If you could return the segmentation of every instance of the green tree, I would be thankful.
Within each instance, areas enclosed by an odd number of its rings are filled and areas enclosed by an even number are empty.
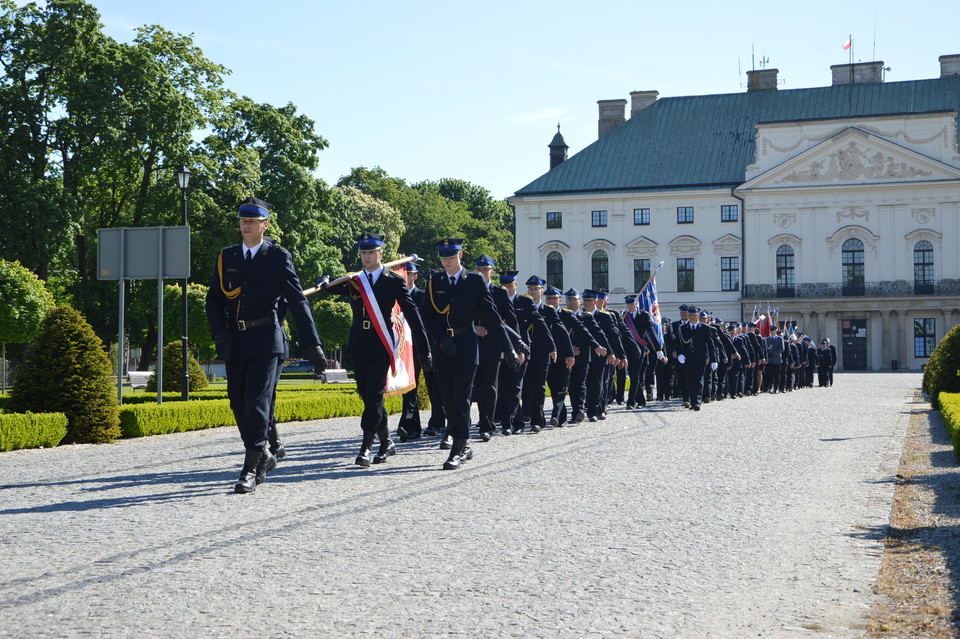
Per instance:
[[[11,399],[11,409],[15,412],[62,412],[69,418],[65,443],[98,443],[111,441],[120,435],[118,402],[109,359],[102,342],[80,313],[74,309],[62,306],[51,309],[45,317],[22,363],[15,373]]]
[[[330,222],[323,236],[323,243],[338,250],[338,266],[329,274],[339,274],[357,270],[361,267],[358,256],[357,239],[363,232],[372,232],[385,234],[384,261],[396,259],[404,229],[404,225],[399,212],[387,203],[363,192],[353,186],[341,186],[333,189],[329,201],[328,215]]]
[[[352,309],[349,303],[322,298],[312,304],[311,308],[318,334],[326,350],[332,350],[348,344],[349,332],[352,321]]]
[[[162,392],[182,392],[182,345],[180,341],[173,341],[168,343],[163,349]],[[188,353],[188,362],[187,371],[189,378],[189,391],[201,390],[210,384],[199,363],[193,355]],[[157,392],[157,376],[155,372],[147,382],[146,390],[150,392]]]
[[[7,343],[24,343],[33,338],[45,314],[54,304],[53,296],[49,293],[41,280],[33,273],[18,262],[9,262],[0,260],[0,337],[2,364],[0,371],[0,389],[6,390]]]
[[[188,289],[188,344],[194,356],[204,360],[212,357],[215,351],[214,344],[205,312],[205,303],[207,292],[207,286],[190,282]],[[164,286],[164,341],[170,341],[182,335],[182,288],[180,284]]]

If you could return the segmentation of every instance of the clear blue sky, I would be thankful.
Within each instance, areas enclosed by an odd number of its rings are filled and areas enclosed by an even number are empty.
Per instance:
[[[380,166],[391,175],[411,181],[457,177],[489,189],[494,197],[507,197],[549,169],[547,147],[559,124],[572,155],[597,139],[597,99],[628,99],[632,90],[658,90],[661,97],[745,91],[746,72],[768,57],[767,68],[778,68],[782,90],[830,85],[830,65],[848,62],[849,54],[840,47],[852,33],[856,61],[883,60],[890,69],[887,82],[939,77],[939,55],[960,53],[957,0],[909,2],[734,2],[610,3],[526,0],[484,2],[280,0],[271,3],[242,0],[93,0],[108,34],[126,42],[140,24],[159,24],[175,32],[191,34],[209,58],[233,70],[226,84],[235,92],[278,106],[292,101],[331,144],[321,155],[317,175],[332,184],[354,166]]]

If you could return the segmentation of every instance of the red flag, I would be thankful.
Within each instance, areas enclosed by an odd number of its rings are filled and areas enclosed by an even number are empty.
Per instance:
[[[849,50],[852,45],[852,38],[848,38],[848,40],[842,45],[842,49],[845,50]]]

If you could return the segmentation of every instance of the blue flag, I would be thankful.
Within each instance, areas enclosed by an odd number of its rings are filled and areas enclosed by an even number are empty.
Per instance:
[[[657,295],[656,285],[654,276],[639,294],[640,307],[651,314],[654,320],[654,328],[660,347],[663,347],[663,331]]]

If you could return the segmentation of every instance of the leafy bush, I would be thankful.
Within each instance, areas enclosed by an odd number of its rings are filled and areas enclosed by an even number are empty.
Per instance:
[[[960,325],[957,325],[944,336],[929,359],[924,371],[922,386],[924,391],[928,394],[934,407],[938,407],[938,397],[941,392],[948,392],[955,393],[960,392]]]
[[[182,342],[175,341],[167,344],[163,350],[162,390],[166,392],[182,391]],[[188,362],[187,367],[189,378],[189,388],[191,392],[203,389],[209,385],[209,381],[196,358],[188,352]],[[156,372],[148,380],[146,388],[147,392],[157,392]]]
[[[960,461],[960,394],[954,393],[943,392],[939,394],[940,411],[953,445],[955,455]]]
[[[54,306],[52,295],[46,290],[43,282],[32,272],[18,263],[0,260],[0,342],[23,343],[32,339],[47,311]]]
[[[0,415],[0,451],[8,451],[25,448],[48,447],[56,447],[67,433],[67,416],[61,413],[43,414],[28,413],[24,414],[14,414]]]
[[[64,413],[68,420],[66,436],[63,441],[67,443],[95,443],[111,441],[120,434],[118,406],[109,360],[102,343],[84,317],[77,310],[67,307],[56,307],[48,312],[14,377],[9,408],[12,412]]]

